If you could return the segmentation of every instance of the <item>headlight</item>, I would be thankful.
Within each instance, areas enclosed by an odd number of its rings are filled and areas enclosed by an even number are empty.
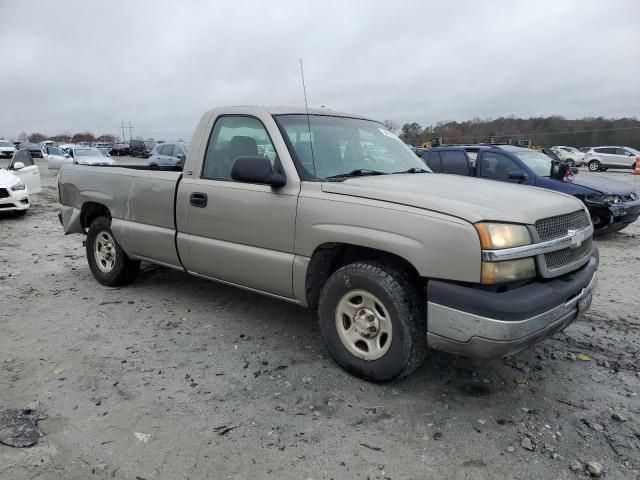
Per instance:
[[[479,236],[482,250],[488,250],[505,249],[532,244],[530,233],[526,226],[521,225],[498,223],[480,223],[475,225]],[[536,276],[536,270],[534,257],[498,262],[483,261],[481,267],[481,284],[492,284],[516,281]]]
[[[585,196],[585,201],[596,203],[613,204],[620,203],[622,200],[620,196],[614,195],[608,195],[596,194],[594,195],[589,195]]]
[[[497,223],[478,223],[475,226],[479,236],[482,249],[488,250],[508,248],[531,244],[531,238],[528,230],[526,226],[520,225]]]
[[[11,191],[21,191],[26,189],[26,186],[24,182],[20,182],[15,185],[11,187],[10,188]]]
[[[534,257],[522,259],[498,262],[482,262],[481,275],[481,284],[492,284],[516,281],[534,277],[536,272]]]

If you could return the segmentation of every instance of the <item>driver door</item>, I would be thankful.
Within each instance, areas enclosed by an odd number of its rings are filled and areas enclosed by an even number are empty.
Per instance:
[[[36,194],[41,192],[41,183],[39,169],[28,150],[19,150],[14,156],[9,166],[9,170],[21,179],[26,185],[28,194]],[[18,163],[25,165],[21,168],[16,169],[15,166]]]

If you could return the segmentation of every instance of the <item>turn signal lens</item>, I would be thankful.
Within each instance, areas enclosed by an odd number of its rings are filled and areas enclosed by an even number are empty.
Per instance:
[[[481,284],[492,284],[510,282],[534,277],[536,274],[534,259],[531,257],[517,260],[498,262],[482,262],[481,275]]]
[[[527,245],[531,244],[531,237],[526,226],[522,225],[495,223],[481,223],[474,224],[479,236],[482,249],[486,250],[501,249]]]

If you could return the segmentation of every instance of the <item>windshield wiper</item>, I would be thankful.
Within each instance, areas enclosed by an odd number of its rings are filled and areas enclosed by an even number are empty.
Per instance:
[[[412,167],[408,169],[403,171],[392,172],[394,173],[392,174],[406,174],[425,173],[430,173],[429,171],[424,169],[415,167]]]
[[[387,174],[387,173],[374,170],[366,169],[356,169],[349,172],[330,176],[326,177],[326,179],[336,179],[352,177],[364,176],[383,175]]]

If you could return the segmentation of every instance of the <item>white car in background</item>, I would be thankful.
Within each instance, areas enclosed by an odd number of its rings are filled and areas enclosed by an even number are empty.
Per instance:
[[[581,152],[581,151],[574,147],[562,146],[554,146],[550,148],[560,159],[565,161],[571,166],[581,166],[585,164],[585,153]]]
[[[0,157],[11,157],[16,153],[16,149],[14,145],[10,142],[6,140],[1,140],[0,138]]]
[[[19,150],[13,157],[6,169],[0,166],[0,212],[7,211],[13,211],[22,215],[26,213],[30,205],[29,195],[38,194],[41,190],[41,182],[38,168],[30,153],[26,150]]]
[[[49,146],[45,146],[42,150],[44,159],[47,161],[48,168],[51,170],[56,170],[60,169],[63,165],[68,164],[73,164],[73,160],[69,154],[65,152],[62,148],[58,147]]]
[[[116,164],[110,157],[105,157],[101,151],[96,148],[90,147],[72,146],[74,147],[69,148],[68,153],[70,155],[73,164],[97,166],[111,166]]]
[[[636,159],[640,157],[640,151],[634,149],[630,147],[610,146],[591,147],[586,153],[585,161],[590,171],[605,171],[609,168],[624,169],[633,169],[636,163]]]

